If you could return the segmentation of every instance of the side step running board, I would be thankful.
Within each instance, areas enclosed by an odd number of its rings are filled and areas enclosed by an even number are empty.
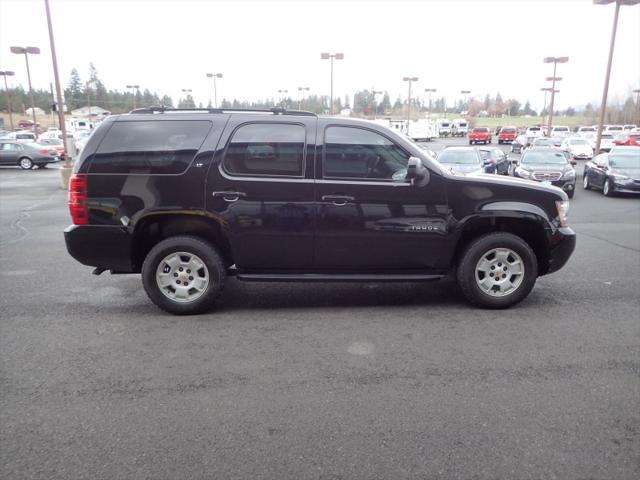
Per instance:
[[[416,274],[285,274],[265,274],[237,273],[237,279],[244,281],[264,281],[283,282],[292,281],[299,282],[303,281],[312,282],[401,282],[406,281],[410,282],[429,281],[440,280],[444,275]]]

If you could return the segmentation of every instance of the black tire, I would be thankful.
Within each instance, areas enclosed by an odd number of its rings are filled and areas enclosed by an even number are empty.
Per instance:
[[[588,190],[590,190],[591,189],[591,185],[588,178],[588,172],[589,171],[585,170],[583,172],[583,189]]]
[[[478,237],[467,246],[461,257],[457,267],[456,277],[458,285],[464,297],[471,303],[479,307],[493,309],[501,309],[510,307],[520,302],[528,295],[535,284],[538,273],[537,257],[531,248],[522,238],[512,234],[503,232],[495,232]],[[475,268],[481,257],[492,249],[501,247],[509,248],[519,255],[524,265],[524,274],[521,284],[511,293],[501,297],[493,297],[481,290],[476,281],[475,274]]]
[[[472,145],[474,142],[470,140],[469,141],[469,145]]]
[[[613,195],[614,191],[614,187],[613,187],[610,179],[606,178],[604,183],[603,186],[603,193],[604,195],[609,197]]]
[[[575,185],[574,188],[571,190],[567,192],[568,198],[570,199],[574,198],[575,192]]]
[[[189,315],[202,313],[210,310],[221,293],[226,279],[226,269],[221,256],[211,244],[201,238],[192,236],[175,236],[162,241],[153,247],[146,257],[142,269],[142,280],[145,291],[154,304],[167,312],[178,315]],[[209,275],[209,283],[207,288],[201,296],[190,302],[181,303],[168,298],[159,288],[156,279],[156,271],[160,262],[172,252],[184,252],[196,254],[206,265]]]
[[[34,164],[32,160],[27,157],[23,157],[18,160],[18,164],[21,168],[25,170],[29,170],[33,168]]]

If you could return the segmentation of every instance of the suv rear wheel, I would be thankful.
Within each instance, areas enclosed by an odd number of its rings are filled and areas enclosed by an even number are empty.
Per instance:
[[[145,290],[150,299],[160,308],[170,313],[184,315],[201,313],[211,309],[222,290],[226,277],[226,270],[221,257],[213,246],[200,238],[191,236],[176,236],[163,240],[151,249],[143,263],[142,272],[142,279]]]
[[[457,269],[457,282],[463,294],[467,300],[475,305],[486,308],[507,308],[523,300],[529,293],[535,284],[537,276],[537,259],[531,248],[521,237],[508,233],[498,232],[485,235],[473,241],[465,250],[462,256]]]

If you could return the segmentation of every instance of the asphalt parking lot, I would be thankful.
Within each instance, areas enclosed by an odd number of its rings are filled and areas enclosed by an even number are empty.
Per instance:
[[[215,313],[193,317],[176,317],[160,312],[144,295],[139,276],[97,276],[67,255],[61,232],[70,221],[57,169],[22,171],[16,168],[0,168],[0,479],[96,479],[268,479],[638,479],[640,471],[640,198],[605,198],[600,192],[577,190],[568,219],[578,235],[578,247],[566,268],[539,280],[531,295],[518,306],[506,311],[477,310],[465,304],[452,283],[411,284],[250,284],[231,279]],[[466,139],[432,142],[435,151],[447,144],[466,144]]]

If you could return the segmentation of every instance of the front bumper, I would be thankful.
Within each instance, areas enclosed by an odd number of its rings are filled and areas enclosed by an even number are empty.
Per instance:
[[[101,268],[120,273],[132,273],[138,270],[132,265],[132,236],[125,228],[116,226],[78,225],[71,225],[65,229],[64,234],[67,250],[72,257],[84,265]]]
[[[565,265],[574,251],[576,244],[576,234],[570,227],[563,227],[558,229],[549,236],[550,252],[549,254],[547,270],[541,274],[553,273],[553,272],[557,271]]]
[[[615,180],[610,183],[613,187],[613,191],[619,193],[625,193],[640,194],[640,180],[636,180],[630,179],[632,180]]]

